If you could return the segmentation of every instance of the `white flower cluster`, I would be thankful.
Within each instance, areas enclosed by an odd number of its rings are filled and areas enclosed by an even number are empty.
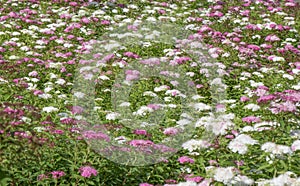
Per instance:
[[[212,109],[211,106],[207,105],[203,103],[194,103],[193,106],[197,111],[201,111],[208,110]]]
[[[109,113],[106,115],[106,119],[109,120],[115,120],[121,115],[118,113],[111,112],[113,113]]]
[[[256,184],[259,186],[263,186],[267,185],[274,186],[282,186],[286,185],[291,186],[296,186],[300,185],[300,177],[296,178],[296,174],[292,172],[289,171],[282,174],[277,177],[270,180],[260,180],[256,181]],[[293,176],[294,178],[290,177]]]
[[[48,106],[50,107],[45,107],[41,110],[44,112],[50,113],[51,112],[55,112],[59,110],[59,109],[56,108],[52,106]]]
[[[210,116],[205,116],[201,118],[196,122],[195,127],[205,126],[206,130],[211,131],[216,135],[222,135],[226,134],[226,130],[230,127],[234,126],[234,123],[230,120],[234,119],[235,115],[233,113],[227,114],[215,115],[212,113],[210,113]]]
[[[136,112],[133,112],[133,115],[145,116],[146,114],[155,111],[149,107],[145,106],[141,106]]]
[[[261,149],[265,151],[265,152],[269,152],[273,154],[288,154],[292,153],[292,151],[290,147],[283,145],[279,145],[271,142],[268,142],[264,143],[261,147]]]
[[[232,179],[233,179],[235,174],[234,171],[234,167],[228,167],[224,168],[222,167],[218,167],[220,168],[216,168],[214,172],[214,179],[219,182],[221,182],[225,184],[229,184]]]
[[[203,148],[206,148],[210,146],[210,145],[207,141],[203,140],[198,140],[192,139],[182,144],[182,146],[183,148],[188,150],[190,153],[194,151],[195,150]]]
[[[238,152],[240,154],[244,154],[246,153],[248,149],[247,145],[253,145],[258,143],[257,140],[252,139],[250,136],[243,134],[242,134],[238,136],[229,143],[228,147],[231,151],[236,152]]]
[[[266,130],[270,130],[273,126],[273,128],[281,125],[280,124],[280,123],[269,121],[270,122],[264,121],[257,123],[252,127],[253,126],[244,126],[246,127],[242,128],[242,132],[248,132],[257,131],[261,131],[259,132]]]
[[[212,176],[215,181],[221,182],[225,184],[226,185],[252,185],[254,184],[254,180],[251,179],[246,176],[244,176],[237,174],[237,170],[233,167],[220,167],[208,166],[210,167],[206,167],[206,172],[211,176]]]

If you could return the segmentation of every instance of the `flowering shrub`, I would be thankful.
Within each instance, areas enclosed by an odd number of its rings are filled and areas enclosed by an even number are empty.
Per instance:
[[[300,87],[299,2],[292,0],[275,1],[259,0],[234,0],[230,1],[212,0],[205,1],[195,0],[152,1],[138,0],[130,2],[118,0],[104,1],[32,0],[28,1],[4,0],[0,2],[0,169],[0,185],[115,185],[166,186],[177,185],[181,186],[238,185],[300,185],[299,155],[300,145],[299,113]],[[125,122],[136,126],[135,122],[124,120],[122,113],[115,112],[112,98],[115,88],[124,86],[115,82],[117,76],[125,67],[137,62],[155,69],[160,63],[185,70],[185,75],[190,78],[188,85],[196,90],[197,95],[193,95],[190,105],[194,115],[191,132],[191,138],[180,145],[179,151],[159,142],[179,138],[184,132],[184,126],[191,124],[189,113],[181,113],[183,105],[181,101],[187,94],[178,81],[167,82],[161,78],[155,77],[141,80],[142,71],[138,69],[124,70],[124,83],[133,84],[128,101],[117,103],[120,108],[129,108],[137,119],[146,118],[157,112],[166,111],[163,120],[157,115],[150,121],[163,123],[158,127],[152,128],[151,122],[144,122],[136,128],[125,127]],[[128,31],[117,36],[121,38],[131,38],[129,33],[141,31],[139,25],[146,21],[154,24],[171,22],[191,33],[175,44],[161,43],[155,42],[155,38],[161,34],[158,30],[150,30],[146,42],[141,40],[140,45],[133,45],[120,46],[116,43],[111,43],[107,49],[115,49],[111,54],[93,53],[95,44],[99,37],[125,25]],[[102,71],[97,71],[96,78],[85,72],[91,70],[87,68],[79,72],[87,79],[94,79],[95,89],[93,104],[88,99],[81,105],[76,105],[73,98],[83,99],[91,97],[82,91],[72,92],[77,82],[74,81],[79,66],[90,64],[92,60],[97,61],[97,67]],[[99,155],[104,153],[111,158],[115,152],[129,152],[133,149],[144,155],[140,158],[145,161],[156,151],[159,155],[166,153],[172,154],[168,159],[160,156],[152,158],[159,163],[137,167],[119,164]],[[205,55],[214,60],[199,64],[200,59],[195,58],[198,54],[180,48],[188,44],[193,49],[207,47]],[[90,114],[84,109],[90,105],[101,121],[101,125],[90,126],[93,122],[83,120],[83,116]],[[115,147],[97,150],[92,147],[114,142]],[[178,76],[168,71],[161,71],[159,75],[173,77]],[[158,103],[151,102],[152,98],[164,100]],[[220,89],[214,87],[221,87],[227,92],[220,94]],[[91,59],[82,57],[92,53]],[[217,72],[211,73],[211,67],[215,67]],[[91,89],[92,85],[83,88]],[[215,78],[219,74],[223,78]],[[219,103],[215,104],[217,96]]]

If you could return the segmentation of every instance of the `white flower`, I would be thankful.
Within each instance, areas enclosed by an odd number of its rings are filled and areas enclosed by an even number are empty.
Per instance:
[[[291,75],[287,74],[283,74],[283,78],[286,78],[290,80],[294,80],[294,77]]]
[[[119,105],[119,106],[123,107],[127,107],[131,105],[129,102],[124,102]]]
[[[252,88],[253,87],[263,86],[265,85],[261,82],[258,82],[258,83],[252,80],[249,81]]]
[[[102,75],[98,77],[100,78],[98,79],[105,80],[110,80],[110,78],[104,75]]]
[[[254,111],[256,111],[260,109],[260,106],[256,104],[251,104],[253,103],[249,104],[245,106],[244,105],[244,109],[248,109]]]
[[[295,151],[300,150],[300,140],[296,140],[296,142],[295,140],[291,146],[292,151]]]
[[[48,107],[45,107],[42,109],[43,111],[48,113],[53,112],[55,112],[59,110],[59,109],[56,108],[52,106]]]
[[[31,83],[27,83],[28,87],[27,89],[30,90],[35,90],[37,86],[38,85]]]
[[[143,116],[147,114],[147,112],[154,112],[152,111],[154,110],[149,107],[145,106],[141,106],[140,109],[135,112],[133,112],[133,115],[138,115]]]
[[[65,80],[60,78],[61,79],[59,79],[54,83],[61,85],[65,84],[66,81]]]
[[[212,113],[210,113],[210,116],[205,116],[201,118],[195,123],[195,127],[199,127],[202,126],[206,127],[206,130],[211,131],[216,135],[222,135],[226,134],[226,130],[230,127],[235,125],[234,124],[231,120],[235,117],[234,114],[224,114],[216,116]]]
[[[300,69],[292,69],[292,72],[297,75],[300,73]]]
[[[78,98],[82,98],[86,95],[84,93],[80,92],[76,92],[75,91],[74,96]]]
[[[212,107],[203,103],[197,103],[193,104],[193,107],[198,111],[208,110],[212,109]]]
[[[297,85],[293,85],[292,88],[296,90],[300,90],[300,81]]]
[[[246,126],[241,130],[244,132],[249,132],[254,131],[254,128],[251,126]]]
[[[19,59],[19,57],[14,55],[10,55],[12,56],[8,56],[10,57],[8,58],[12,60]]]
[[[249,178],[246,176],[238,175],[234,177],[234,178],[230,183],[234,185],[252,185],[254,184],[254,180],[250,178]]]
[[[46,87],[44,90],[45,94],[46,93],[50,92],[53,88],[51,87]]]
[[[191,98],[194,100],[201,99],[202,98],[206,98],[204,97],[199,95],[195,95]]]
[[[264,77],[261,73],[257,72],[255,72],[251,73],[259,77],[263,78]]]
[[[258,143],[258,141],[251,138],[249,135],[242,134],[238,136],[234,139],[234,140],[242,142],[244,144],[248,144],[253,145]]]
[[[45,99],[53,98],[52,97],[52,95],[50,94],[39,94],[38,97]]]
[[[118,115],[119,116],[121,115],[118,113],[110,113],[106,115],[106,119],[109,120],[113,120],[117,119]]]
[[[290,147],[283,145],[278,145],[274,143],[270,142],[268,142],[264,143],[261,147],[261,149],[265,151],[265,152],[269,152],[273,154],[288,154],[292,152],[290,148]]]
[[[169,87],[165,85],[163,85],[159,87],[155,87],[154,90],[156,92],[158,92],[168,90]]]
[[[62,65],[63,64],[59,62],[55,63],[51,62],[49,64],[49,68],[60,68]]]
[[[238,152],[240,154],[244,154],[246,153],[248,148],[247,147],[245,144],[240,142],[241,141],[235,141],[233,140],[229,143],[228,148],[233,152]]]
[[[299,178],[292,178],[291,176],[295,177],[297,175],[294,173],[289,171],[285,173],[280,175],[277,177],[270,180],[266,180],[258,181],[256,182],[258,186],[263,186],[267,185],[276,186],[281,186],[288,185],[295,186],[299,185]]]
[[[45,127],[35,127],[34,130],[38,131],[36,132],[41,132],[45,130]]]
[[[174,104],[168,104],[167,107],[172,108],[176,108],[178,106]]]
[[[191,120],[186,119],[182,119],[176,122],[179,126],[184,126],[189,124],[190,122],[191,124]]]
[[[248,148],[247,147],[248,144],[253,145],[258,143],[257,140],[252,139],[250,136],[243,134],[242,134],[238,136],[229,143],[228,148],[234,152],[238,152],[240,154],[244,154],[246,153]]]
[[[36,78],[31,78],[31,81],[34,82],[38,82],[40,80]]]
[[[223,85],[222,80],[221,78],[215,78],[215,80],[214,78],[210,84],[213,85]]]
[[[272,60],[273,62],[277,62],[284,61],[286,60],[282,57],[275,56]]]
[[[123,136],[118,136],[120,137],[116,137],[115,140],[118,141],[118,144],[122,144],[126,142],[127,140],[127,138]]]
[[[26,123],[30,123],[31,121],[31,119],[27,117],[24,117],[24,115],[21,119],[22,121]]]
[[[207,141],[201,140],[197,140],[193,139],[191,140],[190,140],[182,144],[182,146],[183,148],[189,150],[187,151],[192,152],[197,149],[206,148],[210,146],[210,145]]]
[[[221,182],[225,184],[228,184],[234,177],[234,171],[233,173],[234,167],[229,167],[225,168],[219,167],[214,171],[214,179],[217,181]]]

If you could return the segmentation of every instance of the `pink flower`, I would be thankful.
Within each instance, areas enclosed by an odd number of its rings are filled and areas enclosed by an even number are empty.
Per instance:
[[[179,158],[178,161],[182,164],[187,162],[190,163],[194,163],[194,159],[190,158],[187,156],[183,156]]]
[[[159,105],[155,104],[150,104],[146,106],[154,110],[157,110],[161,107]]]
[[[49,174],[52,174],[52,178],[57,179],[63,176],[65,176],[65,173],[62,171],[54,171]]]
[[[39,181],[47,178],[49,177],[44,174],[40,174],[42,175],[39,175],[37,179],[38,179]]]
[[[59,121],[62,123],[65,124],[76,124],[75,119],[71,118],[65,118]]]
[[[98,131],[98,132],[90,130],[88,131],[84,131],[83,133],[83,137],[87,139],[101,139],[107,141],[107,142],[110,141],[110,137],[107,135]]]
[[[137,79],[139,79],[140,72],[136,70],[126,70],[126,79],[127,81],[131,81]]]
[[[103,25],[109,25],[110,23],[110,21],[108,20],[102,20],[101,23]]]
[[[187,57],[181,57],[175,60],[177,64],[183,64],[187,61],[191,60],[191,58]]]
[[[240,99],[241,102],[245,102],[250,100],[248,97],[244,96],[243,95]]]
[[[193,174],[189,174],[191,175],[187,175],[183,178],[187,181],[200,182],[201,181],[205,178],[198,176],[193,177]]]
[[[232,130],[231,133],[236,136],[239,134],[238,131],[234,130]]]
[[[85,17],[81,19],[81,23],[82,22],[86,24],[90,23],[90,20],[87,18]]]
[[[215,160],[209,160],[209,164],[212,165],[218,165],[217,161]]]
[[[203,87],[205,86],[201,84],[197,84],[196,87],[198,89]]]
[[[236,37],[235,36],[232,40],[235,42],[240,42],[242,40],[240,38]]]
[[[38,74],[38,72],[37,71],[33,71],[28,74],[28,75],[32,77],[36,77]]]
[[[132,25],[128,25],[127,28],[129,30],[137,31],[137,29],[138,31],[137,26]]]
[[[148,58],[150,59],[145,59],[140,61],[140,63],[153,66],[155,65],[159,65],[160,63],[160,59],[158,58]]]
[[[265,41],[275,42],[276,41],[280,41],[280,38],[275,35],[268,35],[265,39]]]
[[[81,176],[88,178],[92,177],[90,176],[92,175],[97,176],[98,173],[97,170],[90,166],[84,166],[83,168],[82,166],[79,170],[79,171],[81,174]]]
[[[134,134],[141,135],[147,135],[147,131],[146,130],[142,130],[136,129],[135,131],[134,129]]]
[[[65,132],[62,130],[55,130],[51,133],[58,134],[63,134]]]
[[[152,184],[146,183],[140,183],[139,186],[154,186]]]
[[[268,93],[268,87],[267,89],[260,87],[259,87],[253,92],[258,96],[262,96],[266,95],[267,91]]]
[[[70,2],[69,5],[72,6],[77,6],[78,5],[77,2]]]
[[[272,95],[266,95],[262,96],[258,99],[257,100],[258,103],[265,103],[272,100],[276,98],[276,96]]]
[[[131,140],[129,143],[129,145],[136,147],[141,146],[150,146],[155,144],[151,141],[149,140]]]
[[[251,44],[247,46],[249,48],[255,51],[259,51],[260,49],[260,47],[256,45]]]
[[[165,14],[167,12],[165,10],[161,9],[157,11],[159,12],[157,13],[161,14]]]
[[[177,181],[176,180],[170,179],[169,180],[165,180],[165,183],[170,184],[171,183],[175,183],[176,185]]]
[[[244,161],[240,160],[242,161],[235,160],[237,161],[234,161],[235,164],[239,166],[243,166],[244,165]]]
[[[178,133],[178,129],[171,127],[170,128],[166,128],[163,133],[166,135],[176,135]]]
[[[225,138],[229,139],[233,139],[235,137],[232,135],[226,135]]]
[[[84,110],[82,107],[78,106],[73,106],[71,110],[72,114],[81,114]]]
[[[292,112],[296,111],[297,108],[296,108],[295,104],[291,103],[293,102],[288,101],[286,102],[285,102],[277,106],[278,109],[279,107],[279,111],[282,112],[282,111],[287,112]]]
[[[128,57],[136,59],[137,58],[138,58],[140,57],[136,54],[132,52],[125,52],[124,55]]]
[[[242,118],[242,121],[245,122],[249,123],[253,122],[257,123],[255,122],[260,122],[261,121],[260,118],[253,116],[250,116]]]

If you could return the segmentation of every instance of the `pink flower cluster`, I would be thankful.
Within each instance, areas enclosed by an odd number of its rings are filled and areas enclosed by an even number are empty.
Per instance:
[[[139,79],[140,72],[136,70],[126,70],[126,81],[131,81],[137,79]]]
[[[107,135],[100,132],[93,131],[89,130],[90,131],[84,131],[83,133],[83,137],[86,139],[100,139],[104,140],[108,142],[110,141],[110,137]]]
[[[260,119],[260,118],[253,116],[250,116],[242,118],[242,121],[245,122],[249,123],[254,122],[254,123],[262,121]]]
[[[90,178],[92,175],[97,176],[98,173],[97,170],[90,166],[83,166],[85,167],[81,167],[79,170],[79,171],[81,174],[81,176],[88,178]]]
[[[54,171],[49,174],[52,174],[52,178],[57,179],[63,176],[65,176],[65,172],[63,171]]]
[[[204,181],[204,178],[200,176],[194,176],[193,174],[189,174],[187,175],[183,178],[187,181],[190,181],[197,182],[197,183],[202,181],[203,179]]]
[[[181,164],[186,163],[194,163],[195,162],[194,159],[190,158],[187,156],[183,156],[178,159],[178,160]]]

